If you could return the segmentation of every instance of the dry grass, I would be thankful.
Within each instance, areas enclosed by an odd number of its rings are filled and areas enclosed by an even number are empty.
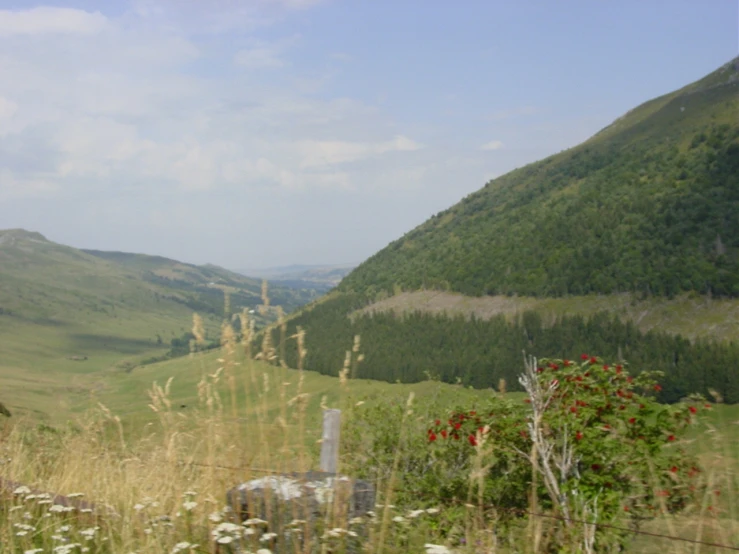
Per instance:
[[[96,504],[95,513],[55,511],[45,498],[21,491],[6,491],[1,505],[0,541],[2,552],[102,552],[119,553],[228,552],[234,536],[244,537],[244,526],[228,524],[231,517],[225,505],[225,492],[236,484],[274,472],[303,471],[317,467],[317,428],[322,406],[347,408],[352,401],[352,375],[361,359],[359,342],[351,350],[331,398],[317,398],[302,369],[290,370],[279,365],[279,352],[266,343],[258,356],[272,364],[254,361],[249,351],[250,335],[241,339],[224,327],[224,346],[219,353],[192,356],[190,373],[199,375],[190,408],[183,412],[173,391],[176,380],[159,381],[148,388],[150,418],[122,418],[102,404],[71,421],[48,428],[29,418],[4,422],[0,446],[0,476],[42,490],[81,497]],[[538,518],[502,529],[496,515],[480,502],[486,456],[491,454],[481,447],[470,478],[470,492],[466,504],[438,511],[434,498],[417,498],[415,504],[392,506],[401,476],[399,462],[407,453],[406,435],[423,431],[423,418],[414,412],[413,395],[409,395],[401,432],[388,480],[377,484],[379,507],[376,516],[350,526],[346,519],[336,528],[331,520],[321,522],[313,541],[293,552],[342,552],[354,541],[357,551],[394,554],[431,551],[426,544],[441,544],[455,537],[449,548],[459,553],[536,552],[535,544],[546,544],[554,530],[552,520]],[[707,496],[679,517],[654,520],[646,530],[700,541],[739,544],[736,443],[723,437],[737,415],[726,410],[728,421],[714,420],[712,429],[694,436],[695,448],[706,453]],[[633,552],[712,553],[721,549],[651,537],[636,537]],[[257,524],[245,551],[278,551],[275,539]],[[195,319],[194,336],[201,336],[200,323]],[[305,336],[291,337],[303,344]],[[351,462],[352,452],[341,460]]]

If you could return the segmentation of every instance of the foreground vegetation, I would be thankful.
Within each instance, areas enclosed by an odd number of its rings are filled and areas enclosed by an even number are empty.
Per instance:
[[[378,490],[378,509],[363,521],[323,521],[308,551],[341,552],[353,543],[370,552],[475,552],[605,552],[613,539],[598,534],[595,543],[584,541],[588,526],[563,526],[561,519],[528,516],[525,511],[552,517],[562,513],[548,495],[545,479],[532,459],[516,455],[515,448],[530,454],[532,444],[521,433],[538,394],[507,393],[503,382],[495,390],[473,390],[432,381],[408,386],[351,379],[363,362],[360,341],[356,340],[337,379],[280,366],[279,345],[266,344],[261,356],[272,363],[252,361],[250,337],[239,336],[225,327],[223,349],[111,376],[92,407],[68,423],[39,425],[29,420],[5,422],[2,431],[2,477],[44,491],[55,491],[95,503],[70,512],[15,484],[3,495],[0,543],[9,552],[180,552],[225,552],[245,536],[250,551],[277,551],[279,538],[256,522],[246,527],[230,524],[224,493],[235,484],[273,472],[302,471],[316,467],[321,407],[342,408],[341,472],[373,481]],[[621,438],[599,453],[598,427],[609,424],[617,435],[644,403],[643,433],[651,446],[652,472],[637,483],[623,482],[616,491],[631,490],[621,501],[607,494],[600,501],[610,524],[632,530],[635,516],[639,529],[730,545],[739,539],[736,509],[737,429],[735,408],[718,404],[663,407],[651,400],[654,390],[647,373],[635,380],[633,394],[625,371],[612,366],[614,381],[604,379],[603,361],[589,358],[582,362],[551,361],[535,375],[556,374],[563,383],[596,363],[598,383],[623,382],[612,394],[632,394],[626,411],[600,412],[582,406],[582,414],[556,410],[546,417],[583,417],[582,446],[589,444],[589,456],[606,456],[625,463],[595,471],[590,460],[577,471],[591,485],[610,471],[623,472],[638,455],[620,449]],[[638,551],[711,552],[715,550],[630,533],[616,533],[618,541]],[[560,446],[562,424],[544,419],[550,437]],[[679,420],[662,421],[662,414],[683,414]],[[588,484],[585,500],[601,490]],[[586,394],[577,395],[578,404],[591,401]],[[475,413],[486,414],[478,426]],[[192,335],[203,338],[197,324]],[[302,334],[288,340],[303,343]]]

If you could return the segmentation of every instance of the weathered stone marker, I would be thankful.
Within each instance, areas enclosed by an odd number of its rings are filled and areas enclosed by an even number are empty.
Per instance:
[[[281,474],[250,480],[227,491],[227,503],[239,521],[248,523],[257,520],[262,520],[268,531],[277,534],[271,547],[273,552],[292,552],[295,541],[312,540],[305,533],[315,533],[317,529],[347,528],[352,519],[366,515],[375,508],[375,489],[372,483],[337,474],[340,425],[340,410],[324,410],[320,471]]]
[[[340,419],[341,411],[337,409],[328,409],[323,411],[323,429],[321,446],[320,465],[321,472],[336,473],[338,465],[340,434]]]

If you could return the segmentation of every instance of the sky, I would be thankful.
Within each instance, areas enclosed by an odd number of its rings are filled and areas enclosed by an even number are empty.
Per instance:
[[[259,268],[292,264],[339,264],[360,262],[435,214],[508,171],[578,144],[636,105],[695,81],[733,58],[739,50],[739,3],[735,0],[506,1],[502,0],[122,0],[37,2],[0,0],[0,228],[25,228],[70,246],[161,255],[193,263],[213,263],[229,268]]]

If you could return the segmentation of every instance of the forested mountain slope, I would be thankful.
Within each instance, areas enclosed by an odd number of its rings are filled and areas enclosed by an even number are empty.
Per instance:
[[[405,289],[438,288],[474,295],[514,293],[541,296],[634,291],[667,296],[686,290],[734,297],[739,293],[739,57],[698,82],[638,107],[580,146],[502,176],[402,237],[364,262],[340,284],[341,291],[391,290],[395,284]]]
[[[496,386],[500,378],[516,389],[523,350],[533,355],[572,358],[586,352],[631,361],[640,369],[656,369],[665,372],[662,400],[675,401],[691,392],[716,392],[726,401],[739,403],[739,347],[724,331],[716,342],[709,331],[713,326],[727,330],[736,326],[736,303],[739,287],[739,57],[699,81],[637,107],[581,145],[495,179],[448,210],[441,212],[365,261],[342,281],[337,290],[289,319],[287,338],[300,327],[308,333],[305,367],[336,375],[356,334],[361,335],[364,359],[355,372],[360,377],[409,382],[434,377],[480,387]],[[423,309],[372,310],[373,303],[398,296],[398,292],[420,290],[454,291],[473,298],[490,295],[527,296],[521,310],[481,318],[473,311],[435,314]],[[650,311],[674,301],[681,307],[680,326],[640,328],[640,303],[648,303]],[[596,313],[591,306],[618,292],[617,306],[631,297],[629,314],[623,318],[617,309]],[[692,304],[701,305],[701,331],[682,338],[674,332],[690,322]],[[536,302],[549,298],[562,300],[554,312],[537,313]],[[298,363],[293,340],[285,344],[289,364]],[[714,313],[722,321],[711,321],[711,305],[720,306]]]

